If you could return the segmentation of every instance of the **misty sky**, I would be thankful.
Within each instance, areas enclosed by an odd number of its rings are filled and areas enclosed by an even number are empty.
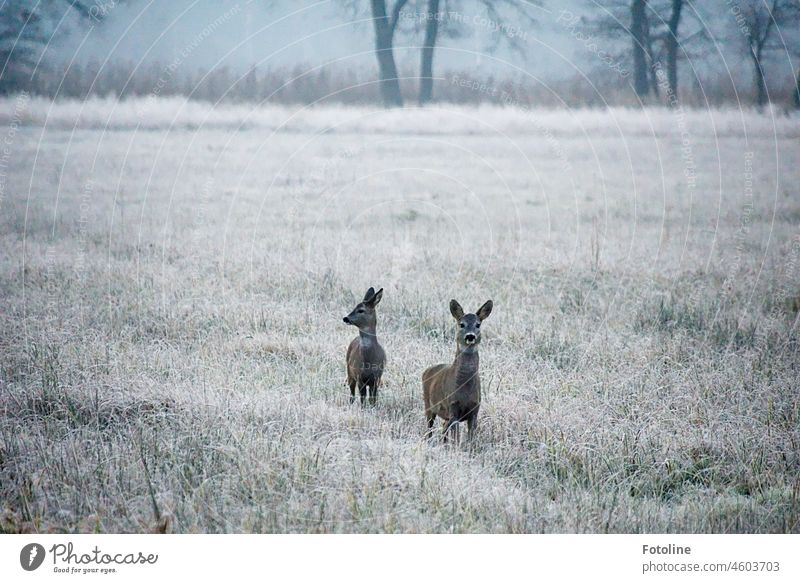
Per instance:
[[[358,9],[348,9],[344,0],[124,0],[95,0],[109,9],[104,23],[90,27],[73,15],[60,24],[61,31],[69,31],[48,49],[49,58],[86,64],[88,60],[167,65],[173,62],[179,71],[194,71],[223,65],[242,72],[255,64],[260,70],[314,66],[333,61],[338,66],[370,77],[376,73],[372,28],[367,0],[352,2]],[[538,23],[531,28],[517,17],[507,19],[517,36],[522,51],[515,51],[502,41],[494,51],[489,50],[497,39],[477,2],[466,0],[442,5],[462,7],[459,38],[440,35],[435,62],[436,71],[467,70],[480,75],[501,78],[533,78],[545,81],[571,77],[599,69],[597,56],[573,35],[560,17],[564,10],[593,17],[603,12],[599,6],[583,0],[547,1],[528,10]],[[418,73],[423,27],[411,1],[396,39],[396,58],[402,74]],[[743,74],[749,80],[749,65],[734,48],[721,44],[709,45],[705,61],[693,61],[692,67],[715,67],[716,74]],[[730,9],[721,1],[717,4],[701,3],[707,14],[707,26],[731,20]],[[791,76],[794,66],[783,52],[782,74]],[[700,25],[684,17],[686,29]],[[608,41],[601,38],[597,43],[606,49]],[[581,30],[588,36],[590,31],[582,25]]]
[[[291,67],[298,65],[316,65],[335,60],[341,66],[359,71],[372,70],[375,63],[372,26],[367,14],[368,2],[362,0],[362,15],[346,10],[339,0],[280,2],[265,0],[173,0],[169,1],[129,0],[127,4],[112,6],[105,22],[89,30],[73,22],[72,33],[53,50],[62,58],[84,63],[90,59],[169,63],[179,59],[181,68],[208,68],[221,63],[240,70],[256,65],[260,68]],[[440,70],[474,68],[501,76],[522,75],[513,67],[519,67],[536,76],[549,77],[575,74],[575,65],[583,67],[587,62],[570,63],[575,57],[575,44],[563,28],[554,23],[563,6],[577,11],[577,0],[571,0],[548,7],[531,7],[530,12],[541,24],[516,31],[525,54],[513,51],[502,41],[493,52],[489,51],[496,39],[489,25],[472,5],[464,4],[461,39],[442,38],[436,54],[436,63]],[[398,34],[396,56],[399,66],[409,71],[417,69],[422,34],[405,31]],[[408,29],[413,23],[413,7],[403,25]],[[508,26],[520,27],[514,19]]]

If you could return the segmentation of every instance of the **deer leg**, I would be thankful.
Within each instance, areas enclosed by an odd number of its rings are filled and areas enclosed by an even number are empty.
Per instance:
[[[453,435],[456,445],[458,445],[460,441],[459,436],[459,426],[458,424],[464,417],[457,404],[451,404],[449,411],[449,419],[445,427],[445,431],[446,433],[451,426],[453,429]]]
[[[375,406],[377,399],[377,395],[380,384],[380,379],[375,379],[377,380],[373,381],[374,384],[370,386],[369,395],[370,404]]]
[[[363,383],[359,382],[359,386],[360,400],[362,406],[364,406],[367,395],[367,385]]]
[[[352,404],[355,400],[355,396],[356,380],[354,379],[349,379],[348,377],[348,383],[350,390],[351,395],[350,400],[350,404]]]
[[[478,426],[478,418],[477,411],[473,411],[470,415],[467,420],[468,434],[468,441],[472,442]]]
[[[427,429],[424,435],[425,439],[430,439],[433,434],[433,428],[437,414],[427,411],[427,409],[425,413],[427,422]]]
[[[454,416],[447,419],[444,425],[443,436],[443,441],[447,444],[449,434],[452,428],[453,435],[456,445],[458,442],[458,418]]]

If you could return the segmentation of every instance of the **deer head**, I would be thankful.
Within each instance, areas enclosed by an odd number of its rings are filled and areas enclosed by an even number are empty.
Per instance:
[[[484,303],[475,313],[469,314],[465,314],[463,309],[459,303],[453,299],[450,303],[450,310],[452,315],[459,325],[456,331],[456,341],[460,350],[467,351],[475,351],[481,340],[481,331],[480,329],[482,321],[490,316],[494,303],[490,300]]]
[[[375,308],[382,298],[383,290],[382,288],[376,292],[372,286],[367,291],[362,301],[357,304],[352,312],[343,318],[344,323],[356,326],[359,330],[375,332],[376,322],[376,315]]]

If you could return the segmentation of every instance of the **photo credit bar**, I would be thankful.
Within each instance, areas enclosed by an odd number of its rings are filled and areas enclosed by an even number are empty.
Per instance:
[[[514,581],[590,580],[595,581],[679,581],[688,577],[713,581],[800,581],[797,555],[798,537],[790,535],[420,535],[23,535],[0,537],[0,577],[4,581],[90,580],[168,582],[186,578],[242,578],[279,581],[320,580],[374,581],[378,572],[381,580],[404,582],[418,578],[428,580],[455,576],[464,581],[485,581],[503,578]],[[460,557],[455,565],[442,557]]]

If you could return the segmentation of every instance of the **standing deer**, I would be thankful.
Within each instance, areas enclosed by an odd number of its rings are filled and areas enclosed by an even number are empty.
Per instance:
[[[490,316],[494,303],[490,300],[485,303],[473,314],[464,314],[464,310],[456,300],[450,300],[450,312],[458,323],[456,334],[456,355],[452,365],[439,364],[426,369],[422,375],[425,411],[428,424],[426,437],[431,438],[433,431],[433,425],[437,415],[444,420],[443,440],[447,441],[449,431],[452,426],[456,443],[458,443],[458,422],[467,421],[469,441],[473,439],[477,426],[478,413],[481,401],[478,347],[481,340],[481,322]]]
[[[363,298],[362,302],[358,303],[351,313],[343,318],[344,323],[356,326],[359,330],[359,335],[349,344],[346,357],[347,375],[347,383],[350,387],[351,397],[350,402],[354,403],[356,385],[358,385],[362,407],[364,405],[368,386],[370,403],[375,405],[385,362],[385,352],[378,342],[376,334],[376,316],[375,307],[381,301],[383,289],[375,292],[374,288],[370,287]]]

